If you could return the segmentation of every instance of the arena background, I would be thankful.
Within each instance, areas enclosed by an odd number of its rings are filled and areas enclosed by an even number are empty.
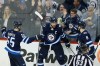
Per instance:
[[[7,27],[11,26],[9,27],[13,27],[13,23],[11,23],[16,20],[21,20],[23,24],[22,27],[22,31],[28,36],[32,36],[40,33],[40,22],[36,21],[35,15],[34,12],[36,9],[37,4],[36,6],[37,2],[37,0],[36,1],[35,5],[33,8],[31,5],[31,0],[27,0],[26,4],[27,6],[26,10],[27,9],[28,10],[22,11],[19,9],[13,4],[9,4],[12,10],[16,12],[17,16],[16,18],[11,18],[9,22],[12,22],[7,25],[9,26]],[[6,2],[3,4],[3,8],[0,9],[0,24],[2,27],[3,20],[3,16],[2,18],[4,7],[6,4],[7,6],[7,2],[6,1],[8,0],[3,0]],[[100,14],[96,14],[98,15],[98,22],[97,31],[97,35],[100,34],[100,25],[99,27],[100,23]],[[59,3],[65,2],[64,1],[64,0],[54,0]],[[96,3],[98,4],[97,9],[100,8],[100,2]],[[85,2],[89,1],[90,0],[85,0]],[[56,13],[56,17],[58,14],[59,13]],[[1,34],[0,32],[0,36],[1,38]],[[97,0],[99,1],[100,1],[100,0]]]
[[[31,5],[31,0],[27,0],[27,10],[25,11],[21,11],[14,6],[16,5],[12,4],[9,4],[12,10],[15,11],[16,11],[17,17],[15,18],[11,18],[9,22],[10,22],[8,25],[8,29],[11,28],[13,28],[13,21],[17,20],[22,21],[23,25],[22,26],[22,31],[28,36],[32,36],[40,33],[40,22],[36,21],[36,17],[34,13],[34,11],[35,11],[37,7],[35,6],[37,6],[36,4],[33,8]],[[34,43],[34,42],[28,45],[27,44],[23,44],[21,45],[23,53],[24,53],[23,56],[24,59],[27,65],[28,66],[37,66],[33,64],[36,64],[36,53],[38,53],[38,47],[39,43]],[[0,51],[1,49],[0,54],[0,66],[5,66],[3,65],[7,66],[11,66],[10,65],[9,59],[7,53],[4,49],[6,45],[6,40],[3,39],[2,41],[1,31],[0,33],[0,39],[1,37],[0,42]],[[58,66],[60,65],[56,62],[58,61],[54,62],[55,61],[54,56],[55,56],[53,51],[52,50],[49,54],[51,55],[49,56],[48,56],[49,62],[48,59],[45,63],[46,66]],[[97,31],[97,35],[99,35],[100,33],[100,25],[99,27],[100,23],[100,0],[98,0],[97,5],[97,9],[96,7],[97,11],[96,11],[98,18],[98,22]],[[96,53],[97,58],[96,58],[94,62],[94,66],[100,66],[100,47],[99,45],[98,51]],[[7,4],[7,1],[9,0],[3,0],[6,2],[3,4],[3,8],[0,8],[0,26],[2,26],[3,22],[3,14],[4,6],[8,5]],[[73,54],[70,49],[66,50],[67,49],[64,44],[62,44],[65,52],[68,57],[70,56],[68,55],[73,55]],[[74,52],[76,53],[76,49],[75,49],[77,45],[76,43],[71,43],[71,47]],[[54,0],[59,3],[65,2],[64,1],[64,0]],[[85,0],[85,2],[89,1],[90,0]],[[57,12],[56,15],[59,15]],[[97,45],[94,46],[97,47]],[[50,57],[50,60],[49,58]]]

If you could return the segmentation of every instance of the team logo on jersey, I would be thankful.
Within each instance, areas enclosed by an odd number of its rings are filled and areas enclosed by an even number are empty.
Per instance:
[[[70,29],[73,28],[73,24],[70,23],[69,26]]]
[[[53,34],[48,34],[48,36],[47,36],[49,41],[51,41],[51,42],[55,40],[55,35]]]

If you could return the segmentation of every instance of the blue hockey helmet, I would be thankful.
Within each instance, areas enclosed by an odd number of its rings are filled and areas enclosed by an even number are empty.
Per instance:
[[[22,25],[21,21],[14,21],[14,26],[17,27]]]
[[[81,20],[78,24],[79,27],[84,28],[86,27],[86,23],[82,21]]]

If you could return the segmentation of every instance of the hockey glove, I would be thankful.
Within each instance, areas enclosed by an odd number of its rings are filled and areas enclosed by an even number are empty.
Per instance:
[[[2,27],[1,30],[2,34],[5,30],[6,32],[6,27]]]
[[[35,38],[36,36],[36,40],[42,40],[44,36],[42,35],[36,35]]]
[[[70,43],[65,43],[65,45],[68,49],[70,47]]]

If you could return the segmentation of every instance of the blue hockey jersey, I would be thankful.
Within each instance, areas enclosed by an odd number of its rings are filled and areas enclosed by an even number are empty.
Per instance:
[[[30,43],[36,38],[32,37],[30,38],[25,36],[24,33],[16,31],[15,32],[12,28],[11,30],[4,31],[2,34],[3,37],[7,38],[7,47],[4,48],[9,52],[13,54],[19,54],[20,52],[20,47],[21,49],[20,44],[23,40],[24,43]]]
[[[93,47],[93,43],[91,39],[91,37],[87,30],[84,30],[83,32],[79,34],[78,39],[79,44],[82,45],[80,44],[85,44],[89,47]]]
[[[44,44],[46,45],[55,44],[59,43],[62,37],[64,37],[63,30],[61,26],[57,24],[55,28],[51,28],[51,26],[49,22],[48,24],[46,24],[43,28],[43,34],[44,38],[43,36]]]

